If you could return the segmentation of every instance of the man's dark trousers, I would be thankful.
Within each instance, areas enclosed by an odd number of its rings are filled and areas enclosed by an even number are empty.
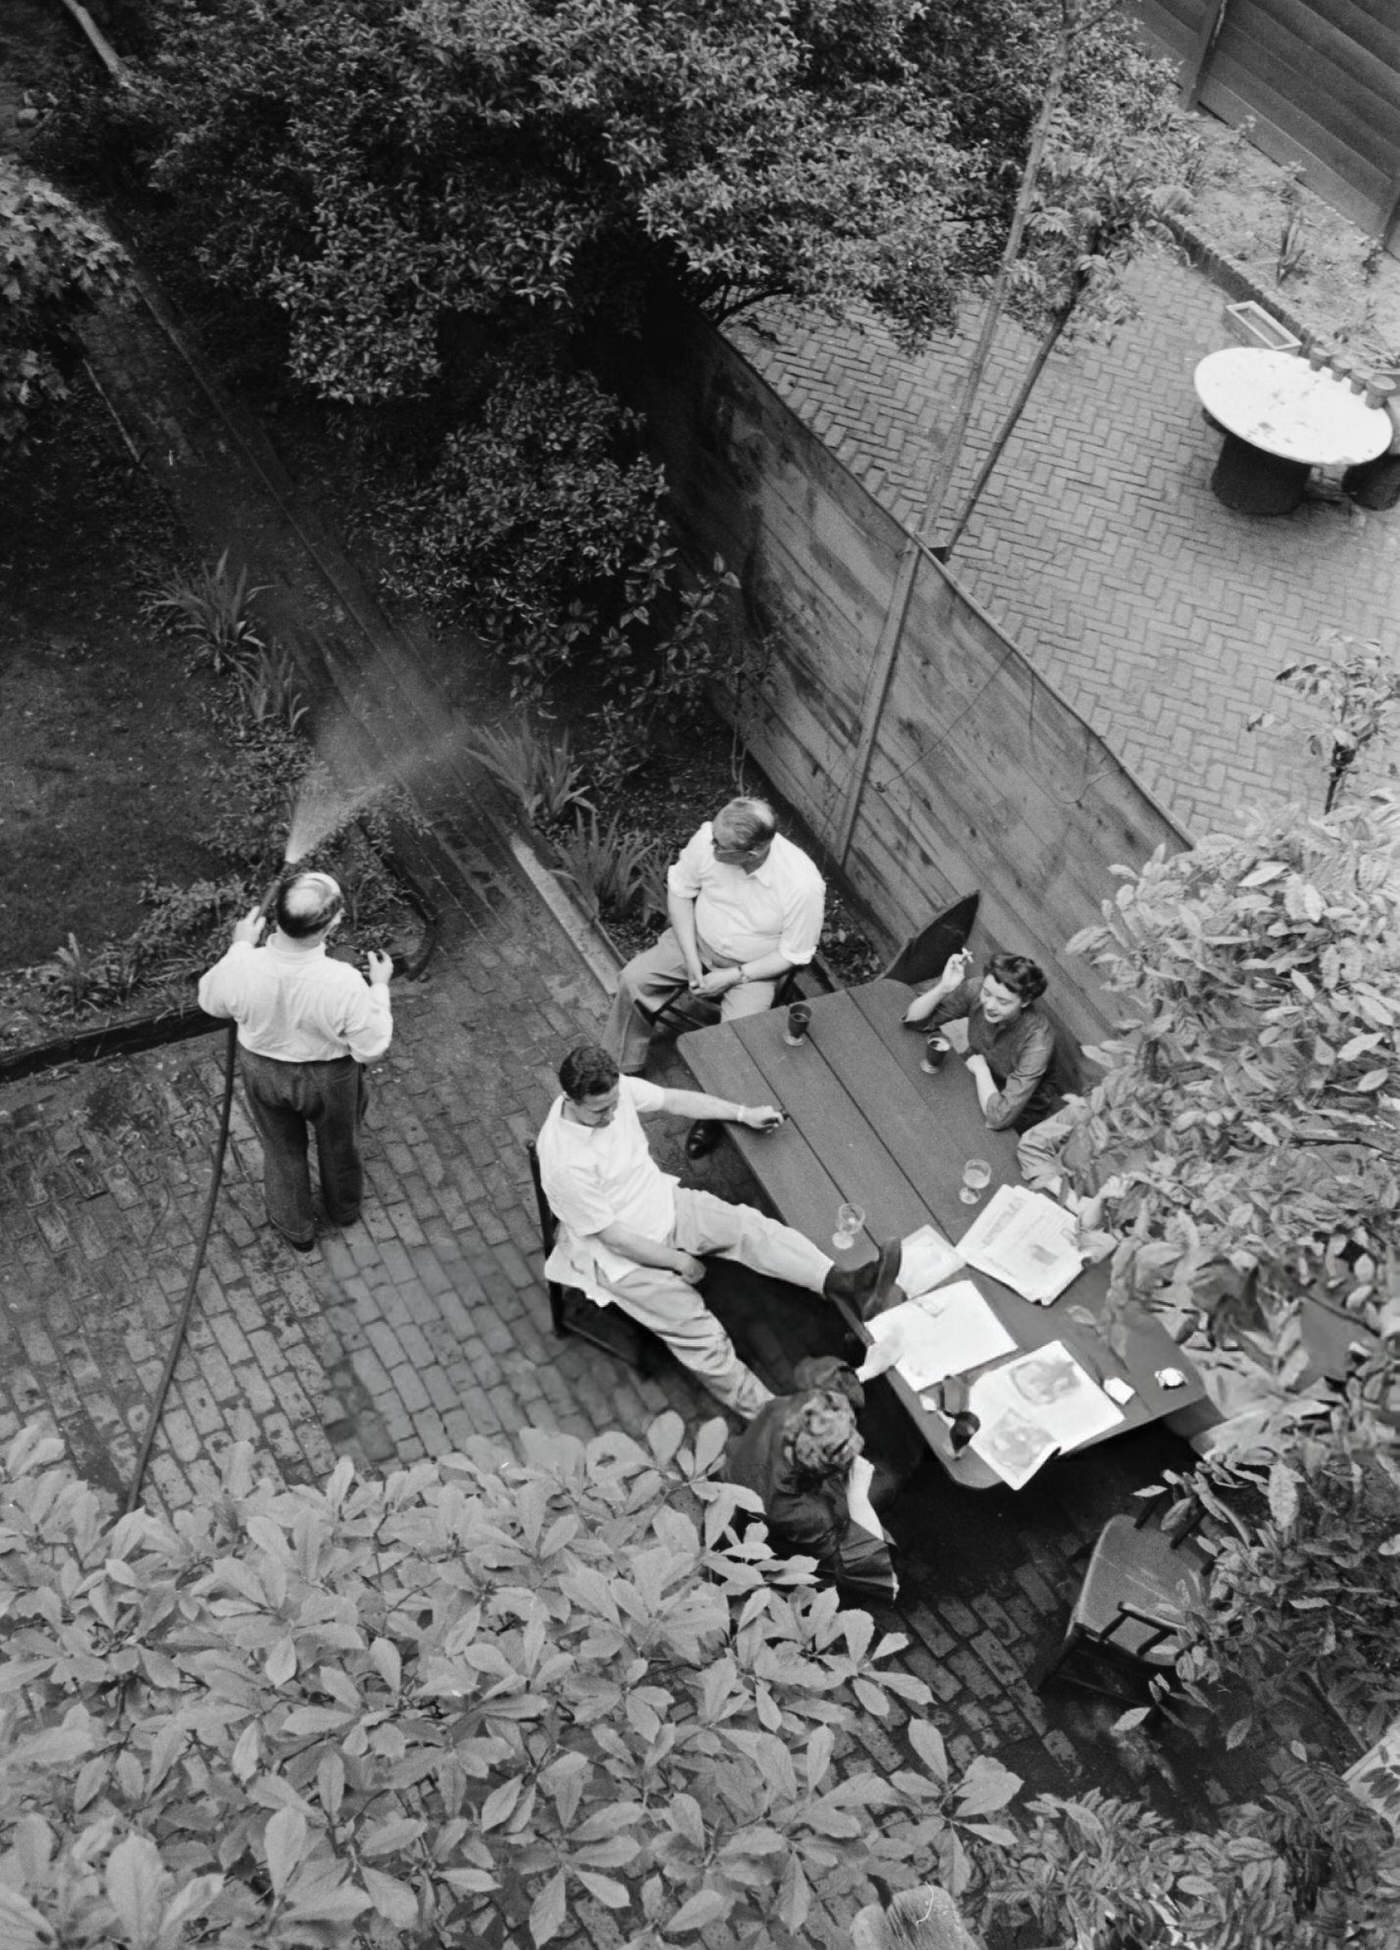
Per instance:
[[[270,1058],[240,1048],[240,1061],[249,1110],[264,1151],[264,1189],[267,1212],[272,1225],[296,1246],[315,1242],[315,1216],[308,1161],[308,1135],[314,1130],[323,1201],[331,1224],[346,1225],[358,1218],[363,1192],[363,1171],[358,1135],[368,1095],[363,1066],[348,1055],[331,1060],[294,1063]]]

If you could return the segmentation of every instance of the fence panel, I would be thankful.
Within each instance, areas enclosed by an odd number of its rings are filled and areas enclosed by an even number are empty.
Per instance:
[[[1387,235],[1394,249],[1400,205],[1400,12],[1392,0],[1132,0],[1132,8],[1153,40],[1183,63],[1183,83],[1202,105],[1233,125],[1250,115],[1255,119],[1254,142],[1275,160],[1302,162],[1308,185],[1367,230]],[[1218,33],[1207,39],[1218,16]]]
[[[1160,842],[1175,850],[1185,838],[1102,743],[938,564],[925,560],[917,580],[904,639],[884,706],[841,877],[885,944],[892,944],[957,895],[980,887],[986,931],[999,945],[1034,955],[1050,973],[1055,1012],[1082,1041],[1099,1040],[1111,1026],[1112,1008],[1083,965],[1064,955],[1066,939],[1093,918],[1113,886],[1112,865],[1140,863]],[[901,528],[718,334],[696,321],[672,333],[666,375],[648,390],[647,402],[671,479],[679,524],[698,555],[719,552],[742,577],[751,665],[736,708],[744,738],[775,784],[825,845],[833,842],[850,779],[867,681],[905,536]]]

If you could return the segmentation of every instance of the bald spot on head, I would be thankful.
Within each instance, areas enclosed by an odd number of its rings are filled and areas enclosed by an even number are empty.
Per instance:
[[[276,918],[279,929],[293,939],[307,939],[321,932],[339,916],[343,906],[343,897],[337,882],[330,875],[317,871],[308,871],[297,875],[285,884],[278,896]]]

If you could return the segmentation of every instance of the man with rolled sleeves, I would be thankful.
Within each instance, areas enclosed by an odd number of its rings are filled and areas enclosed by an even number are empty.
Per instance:
[[[722,1020],[758,1013],[771,1007],[776,985],[789,970],[812,961],[823,924],[825,889],[819,870],[804,852],[777,832],[774,810],[763,800],[742,796],[729,802],[694,834],[667,873],[669,926],[654,946],[633,958],[622,970],[604,1041],[624,1074],[639,1074],[647,1058],[652,1025],[642,1009],[655,1010],[684,989],[717,1002]]]
[[[367,1094],[363,1066],[385,1055],[392,1037],[391,956],[370,952],[368,981],[347,963],[329,958],[326,944],[343,917],[344,901],[338,882],[323,872],[301,871],[284,878],[276,896],[273,933],[261,946],[266,917],[255,907],[235,925],[231,947],[199,982],[198,1003],[208,1014],[237,1022],[240,1063],[249,1112],[263,1145],[265,1206],[271,1225],[296,1251],[309,1252],[316,1243],[316,1222],[308,1159],[309,1135],[315,1133],[323,1201],[332,1225],[350,1225],[359,1215],[364,1186],[359,1136]]]
[[[578,1288],[603,1307],[614,1304],[666,1342],[674,1354],[721,1403],[747,1421],[771,1399],[771,1392],[741,1360],[723,1326],[698,1295],[708,1254],[722,1257],[848,1307],[863,1319],[905,1298],[897,1283],[902,1253],[900,1241],[881,1246],[874,1259],[852,1269],[841,1268],[802,1234],[753,1208],[683,1185],[656,1165],[640,1120],[660,1111],[778,1133],[784,1116],[777,1106],[730,1103],[706,1093],[662,1088],[644,1079],[622,1076],[612,1055],[599,1045],[582,1045],[570,1052],[559,1068],[560,1092],[538,1136],[538,1160],[544,1194],[559,1224],[555,1244],[546,1262],[546,1277]]]

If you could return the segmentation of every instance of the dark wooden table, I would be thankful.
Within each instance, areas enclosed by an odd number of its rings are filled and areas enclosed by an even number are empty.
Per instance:
[[[865,1211],[867,1236],[876,1243],[904,1236],[933,1220],[956,1244],[997,1185],[1018,1183],[1015,1134],[987,1130],[964,1059],[951,1053],[936,1076],[920,1071],[925,1038],[901,1025],[912,991],[898,983],[879,981],[813,1000],[810,1033],[798,1048],[785,1042],[786,1012],[777,1010],[683,1035],[676,1046],[702,1089],[741,1103],[775,1103],[787,1112],[787,1123],[772,1136],[728,1126],[774,1212],[829,1251],[838,1204],[849,1201]],[[1022,1351],[1061,1340],[1096,1382],[1120,1375],[1136,1391],[1117,1426],[1095,1441],[1142,1426],[1204,1398],[1204,1387],[1193,1366],[1154,1318],[1135,1313],[1109,1342],[1106,1332],[1075,1318],[1073,1309],[1100,1316],[1108,1289],[1107,1268],[1091,1265],[1052,1306],[1037,1307],[984,1274],[964,1269]],[[947,1421],[891,1371],[894,1392],[952,1478],[969,1487],[989,1487],[1001,1481],[977,1455],[952,1451]],[[972,1156],[985,1158],[992,1168],[992,1186],[975,1207],[960,1202],[962,1165]],[[1168,1367],[1186,1376],[1183,1385],[1167,1390],[1154,1377]],[[847,1264],[863,1255],[838,1255]]]

